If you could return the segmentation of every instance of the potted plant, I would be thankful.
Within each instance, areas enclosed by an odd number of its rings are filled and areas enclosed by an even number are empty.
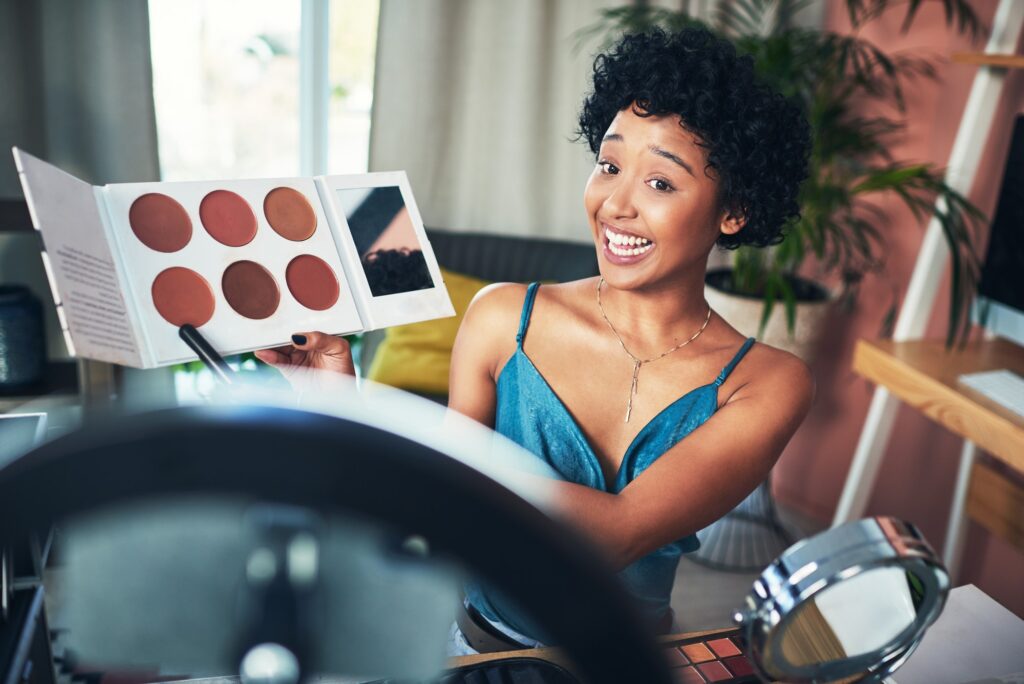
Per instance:
[[[887,195],[898,197],[921,220],[938,217],[950,248],[953,269],[951,306],[947,345],[964,338],[969,328],[968,310],[979,278],[980,260],[972,244],[972,230],[985,216],[944,181],[942,170],[930,165],[893,160],[889,144],[906,126],[902,84],[912,78],[935,78],[934,64],[920,56],[889,53],[859,36],[859,30],[895,4],[904,4],[903,32],[911,30],[922,0],[898,3],[887,0],[844,0],[853,30],[849,35],[793,26],[791,18],[811,0],[734,0],[722,3],[714,21],[705,24],[682,10],[670,10],[645,4],[602,10],[599,21],[576,34],[579,46],[600,35],[608,45],[621,33],[641,31],[658,25],[670,31],[697,24],[730,39],[741,53],[752,55],[760,78],[802,106],[815,132],[809,178],[800,192],[801,216],[788,226],[782,243],[767,249],[741,247],[733,252],[730,268],[708,270],[707,293],[710,304],[742,332],[809,358],[827,308],[834,300],[850,308],[855,301],[862,278],[884,267],[886,214],[872,201]],[[975,39],[982,33],[982,24],[966,0],[942,0],[947,24]],[[861,115],[866,103],[894,103],[897,114],[891,117]],[[813,254],[821,277],[839,284],[835,289],[809,279],[800,272]],[[890,333],[896,310],[895,296],[882,328],[884,335]]]

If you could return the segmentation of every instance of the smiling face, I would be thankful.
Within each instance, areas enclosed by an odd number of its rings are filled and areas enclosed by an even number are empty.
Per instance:
[[[689,277],[702,279],[708,254],[721,232],[736,233],[743,224],[719,206],[717,179],[705,173],[706,151],[697,144],[697,138],[682,127],[678,116],[638,116],[630,106],[618,113],[605,134],[598,156],[598,162],[586,186],[584,201],[594,239],[598,247],[600,271],[610,285],[620,289],[644,289],[671,286]]]

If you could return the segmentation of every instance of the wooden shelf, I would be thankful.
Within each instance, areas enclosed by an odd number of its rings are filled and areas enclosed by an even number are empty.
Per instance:
[[[941,340],[898,342],[883,340],[860,340],[855,350],[853,370],[865,378],[883,386],[904,402],[920,411],[949,430],[967,439],[1020,472],[1024,472],[1024,418],[958,382],[957,378],[960,374],[1000,369],[1007,369],[1024,376],[1024,348],[999,338],[968,343],[963,349],[947,350]]]
[[[954,53],[951,60],[956,63],[984,66],[992,66],[1008,68],[1024,68],[1024,56],[1020,55],[1006,54],[966,53]]]
[[[1024,376],[1024,348],[999,338],[968,343],[963,349],[947,349],[942,341],[934,340],[903,342],[860,340],[855,350],[853,367],[855,372],[887,389],[894,395],[952,432],[969,440],[1006,466],[977,459],[972,466],[964,509],[968,517],[1019,549],[1024,550],[1024,488],[1019,474],[1024,474],[1024,418],[957,381],[958,375],[1004,368]]]
[[[966,503],[966,512],[969,517],[1000,538],[1019,549],[1024,550],[1024,486],[1018,484],[1019,478],[1011,478],[1002,473],[993,465],[980,460],[974,463],[970,478],[969,490]]]

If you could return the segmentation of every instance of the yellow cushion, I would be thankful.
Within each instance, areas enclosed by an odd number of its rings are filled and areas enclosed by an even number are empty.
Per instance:
[[[441,274],[456,314],[452,317],[393,327],[385,331],[385,337],[377,349],[368,372],[368,378],[374,381],[411,391],[434,394],[447,394],[451,354],[456,334],[471,300],[489,282],[441,268]]]

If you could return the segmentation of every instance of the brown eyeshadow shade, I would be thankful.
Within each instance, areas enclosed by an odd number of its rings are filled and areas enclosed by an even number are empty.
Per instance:
[[[688,658],[695,663],[699,663],[715,659],[715,657],[704,643],[695,643],[685,645],[680,647]]]
[[[209,321],[215,311],[215,297],[210,284],[200,275],[194,271],[181,267],[171,267],[158,274],[155,279],[151,288],[151,293],[154,305],[160,315],[171,324],[178,327],[188,323],[198,328]]]
[[[728,638],[721,638],[713,640],[707,642],[707,644],[715,653],[720,658],[724,658],[741,654],[740,649]]]
[[[720,661],[713,661],[712,662],[702,663],[697,666],[703,676],[710,682],[718,682],[731,679],[732,675]]]
[[[336,303],[340,295],[340,285],[335,273],[328,264],[316,256],[305,254],[293,259],[286,268],[286,280],[289,290],[298,302],[309,309],[318,310],[327,310]]]
[[[691,666],[678,668],[671,671],[674,684],[705,684],[706,680]]]
[[[224,272],[221,285],[224,296],[230,306],[239,314],[249,319],[265,319],[272,315],[277,309],[280,302],[280,291],[276,282],[268,270],[255,262],[244,260],[231,264]]]
[[[248,244],[255,236],[257,229],[256,217],[247,201],[234,192],[223,190],[216,190],[207,194],[200,203],[199,214],[203,226],[214,239],[227,246],[238,247]]]
[[[670,667],[678,667],[689,664],[689,661],[678,648],[671,648],[666,650],[666,654],[668,658]]]
[[[192,235],[192,224],[187,212],[182,205],[172,198],[162,193],[148,193],[137,198],[132,204],[129,210],[129,223],[133,232],[140,241],[148,247],[156,251],[167,253],[178,251],[187,245]]]
[[[317,218],[314,209],[302,193],[290,187],[278,187],[267,194],[264,201],[264,213],[273,230],[286,239],[294,241],[304,241],[311,237],[317,228]]]

